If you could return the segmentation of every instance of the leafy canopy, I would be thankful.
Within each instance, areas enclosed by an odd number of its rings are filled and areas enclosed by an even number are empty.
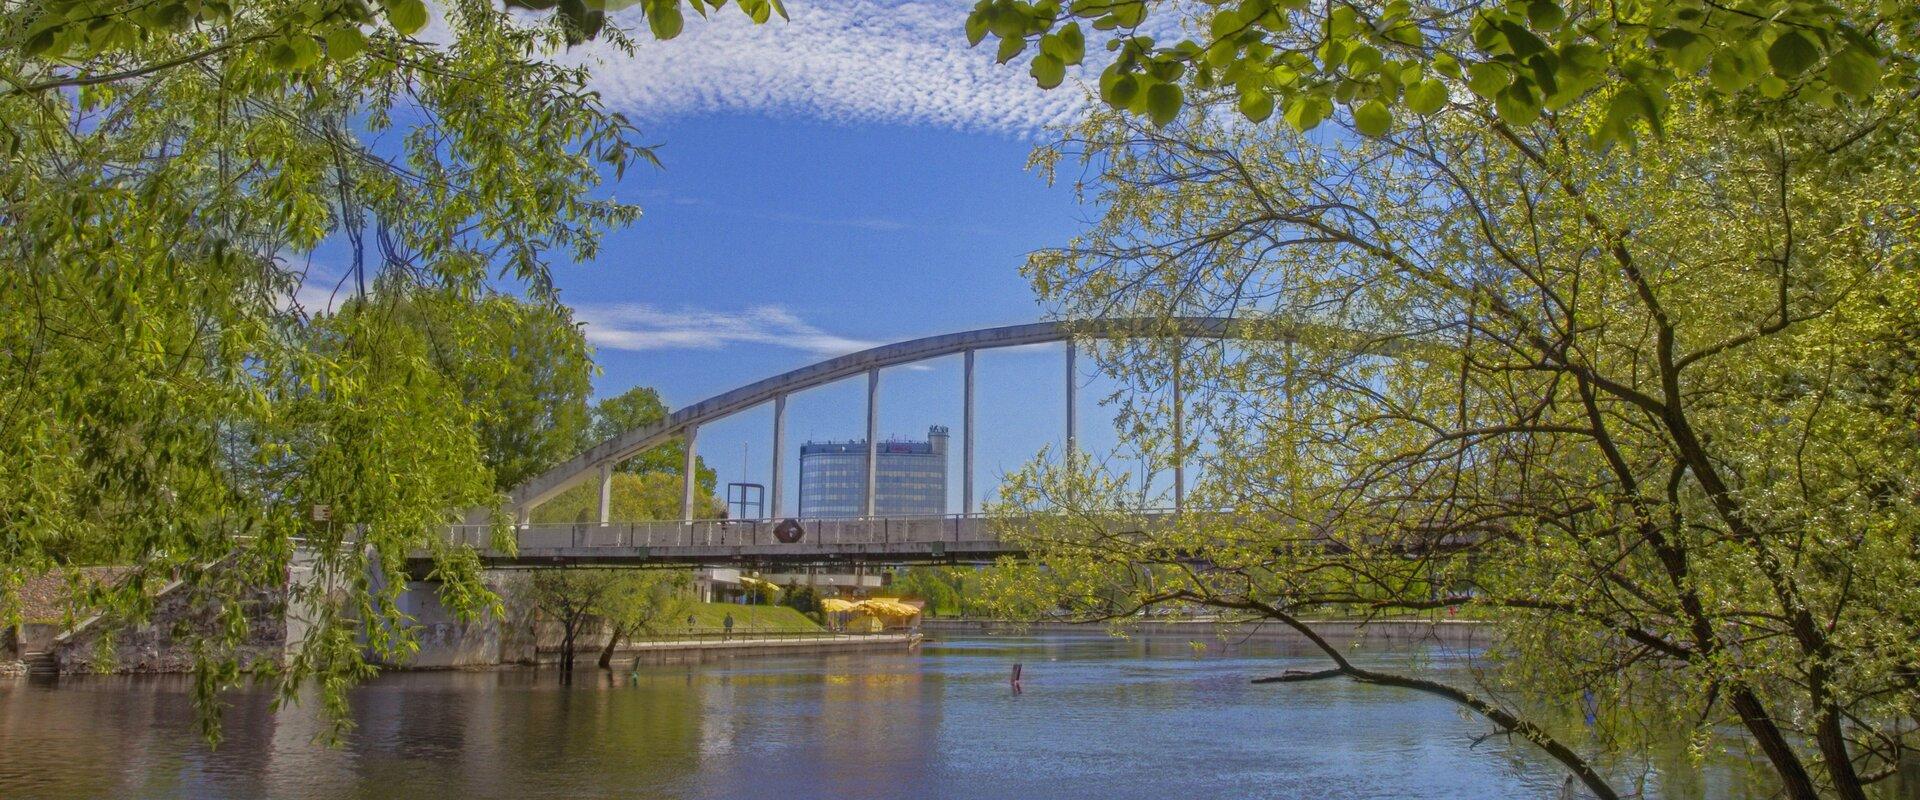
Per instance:
[[[553,254],[591,262],[603,231],[632,221],[637,208],[595,196],[603,180],[651,157],[587,86],[587,71],[551,62],[570,37],[562,22],[516,21],[486,2],[463,0],[438,6],[447,33],[432,43],[407,36],[425,22],[419,1],[372,6],[356,2],[120,3],[51,1],[9,4],[0,28],[0,188],[0,388],[0,617],[12,617],[14,590],[25,577],[94,563],[133,567],[122,582],[85,600],[133,623],[151,610],[151,591],[177,575],[219,625],[197,646],[201,700],[249,676],[272,684],[288,702],[312,680],[337,713],[348,681],[369,671],[368,654],[400,660],[416,645],[396,598],[409,554],[430,554],[448,606],[470,615],[495,606],[470,551],[448,549],[440,532],[460,509],[497,507],[500,488],[563,450],[584,423],[585,347],[551,291],[547,268]],[[299,556],[290,604],[306,609],[315,626],[284,660],[241,661],[251,588],[282,583]],[[332,285],[331,301],[310,291]]]
[[[1590,145],[1633,139],[1642,126],[1658,135],[1664,129],[1677,83],[1705,81],[1687,92],[1691,102],[1756,104],[1759,108],[1869,103],[1884,83],[1911,100],[1917,87],[1913,58],[1920,40],[1920,6],[1901,0],[1748,0],[1728,4],[1709,0],[1208,0],[1192,5],[1150,0],[979,0],[966,21],[966,35],[974,46],[993,38],[1002,64],[1028,53],[1032,77],[1045,89],[1061,84],[1067,67],[1084,62],[1090,36],[1113,54],[1097,83],[1104,104],[1167,125],[1201,96],[1229,95],[1243,117],[1258,124],[1278,112],[1295,131],[1312,130],[1344,106],[1361,134],[1378,137],[1396,125],[1396,115],[1430,115],[1470,95],[1489,100],[1493,112],[1513,126],[1525,126],[1595,93],[1606,112],[1582,120]]]

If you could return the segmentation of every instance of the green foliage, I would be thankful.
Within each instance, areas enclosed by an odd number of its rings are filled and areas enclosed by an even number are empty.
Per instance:
[[[1587,132],[1619,114],[1616,94],[1586,94],[1558,107],[1553,125],[1513,126],[1512,83],[1482,85],[1375,137],[1322,137],[1240,123],[1232,95],[1215,95],[1189,125],[1165,130],[1123,112],[1102,111],[1037,162],[1077,153],[1101,173],[1087,184],[1101,219],[1069,246],[1034,254],[1026,269],[1038,292],[1068,319],[1233,315],[1254,340],[1227,345],[1153,336],[1082,344],[1118,382],[1121,441],[1163,471],[1179,456],[1202,477],[1185,498],[1191,513],[1170,523],[1141,516],[1140,478],[1093,467],[1037,464],[1007,483],[1008,509],[1036,515],[1002,534],[1026,543],[1038,563],[1005,566],[983,577],[1006,614],[1125,620],[1148,608],[1199,606],[1305,628],[1317,614],[1426,612],[1457,605],[1498,622],[1497,666],[1474,691],[1372,673],[1329,646],[1330,674],[1444,695],[1544,747],[1582,779],[1645,758],[1671,734],[1747,755],[1784,797],[1860,797],[1920,742],[1908,721],[1920,710],[1920,457],[1920,186],[1912,176],[1920,118],[1901,108],[1909,92],[1884,83],[1863,103],[1756,109],[1765,127],[1727,124],[1722,87],[1699,77],[1664,87],[1663,137],[1632,148],[1585,148]],[[1590,692],[1604,710],[1592,727],[1553,711]],[[1179,428],[1167,389],[1177,375],[1186,392]]]
[[[953,616],[963,613],[966,605],[964,591],[968,576],[975,574],[974,570],[950,567],[909,567],[896,574],[889,590],[905,597],[925,600],[925,609],[935,616]]]
[[[374,314],[418,330],[426,340],[435,367],[459,387],[464,405],[478,416],[476,422],[484,460],[491,469],[495,488],[504,492],[574,454],[588,424],[588,398],[593,368],[589,347],[566,307],[550,302],[530,302],[505,294],[403,285],[399,276],[381,282],[371,296],[346,303],[339,315]]]
[[[811,616],[820,610],[819,596],[811,586],[790,585],[783,588],[779,600],[779,604],[793,609],[803,614]]]
[[[587,438],[582,441],[581,448],[614,438],[624,433],[654,425],[666,419],[669,410],[654,389],[647,387],[634,387],[621,394],[601,400],[592,410],[593,421]],[[677,440],[647,450],[621,463],[616,469],[627,473],[680,475],[684,470],[686,447],[684,440]],[[703,497],[713,495],[717,485],[717,472],[706,466],[703,457],[696,455],[696,473],[698,486]]]
[[[1035,44],[1031,73],[1044,89],[1062,82],[1063,52],[1083,52],[1082,22],[1105,34],[1113,58],[1099,78],[1100,96],[1108,105],[1168,125],[1191,98],[1224,93],[1237,97],[1244,117],[1260,123],[1278,106],[1294,131],[1310,131],[1344,105],[1362,134],[1379,137],[1392,128],[1397,107],[1428,115],[1444,101],[1446,86],[1498,100],[1501,118],[1520,128],[1589,95],[1614,105],[1614,113],[1590,118],[1583,143],[1600,146],[1664,129],[1670,92],[1697,77],[1715,76],[1700,102],[1743,108],[1733,119],[1806,105],[1868,105],[1885,80],[1909,95],[1916,87],[1915,56],[1920,39],[1920,5],[1889,0],[1755,0],[1730,6],[1708,0],[1505,0],[1489,3],[1448,0],[1207,0],[1195,5],[1160,0],[979,0],[966,21],[969,43],[998,40],[998,60],[1005,63]]]
[[[616,522],[633,522],[657,520],[675,520],[680,518],[683,489],[679,475],[655,472],[636,474],[618,471],[613,474],[609,503],[609,519]],[[599,484],[595,479],[572,486],[534,509],[529,519],[535,523],[597,523],[599,518]],[[724,504],[709,492],[697,492],[695,515],[696,519],[719,519],[725,514]]]
[[[510,463],[508,431],[530,415],[482,396],[491,385],[564,398],[575,392],[583,355],[548,290],[549,253],[591,261],[603,230],[633,220],[636,208],[590,196],[604,178],[650,156],[627,139],[633,129],[586,88],[587,72],[550,61],[567,37],[557,25],[520,25],[478,0],[437,5],[447,30],[437,43],[401,35],[420,22],[420,2],[125,3],[59,0],[9,5],[0,33],[12,46],[0,48],[0,217],[8,234],[0,240],[0,402],[0,613],[12,614],[11,593],[24,577],[88,562],[133,566],[131,575],[87,601],[138,622],[156,581],[181,574],[223,624],[197,648],[201,700],[248,677],[265,681],[290,703],[302,685],[318,683],[327,709],[340,711],[347,682],[368,672],[366,652],[401,658],[414,647],[392,580],[412,552],[432,554],[450,606],[467,615],[495,607],[470,552],[448,548],[440,532],[461,508],[495,506],[499,482],[534,465]],[[282,581],[298,547],[316,559],[292,601],[311,606],[319,627],[283,664],[237,664],[246,588]],[[322,282],[374,290],[332,315],[301,307],[296,290]],[[324,243],[336,244],[346,263],[312,264]],[[526,296],[512,301],[488,287],[495,281]],[[575,423],[549,418],[544,436]]]

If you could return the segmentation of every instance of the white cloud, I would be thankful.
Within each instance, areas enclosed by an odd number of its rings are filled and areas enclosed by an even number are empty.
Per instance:
[[[640,40],[631,58],[601,43],[569,52],[565,59],[593,65],[596,87],[610,104],[644,120],[704,112],[756,112],[844,121],[873,121],[932,125],[957,129],[1027,134],[1074,119],[1084,104],[1084,92],[1069,85],[1048,92],[1035,86],[1022,59],[995,65],[991,42],[969,49],[963,24],[972,4],[963,0],[794,0],[785,4],[792,19],[755,26],[729,4],[705,20],[689,19],[681,36],[663,43],[646,36],[645,22],[631,9],[619,17]]]
[[[781,306],[765,305],[735,311],[702,309],[667,310],[645,304],[583,304],[574,306],[575,316],[583,324],[587,339],[601,349],[636,351],[675,349],[713,350],[736,344],[772,346],[803,351],[823,358],[840,355],[876,346],[877,342],[836,335],[813,326]]]

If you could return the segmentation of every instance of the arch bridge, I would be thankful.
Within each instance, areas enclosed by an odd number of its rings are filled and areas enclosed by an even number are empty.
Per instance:
[[[509,492],[517,550],[511,554],[492,549],[488,510],[476,510],[450,532],[453,540],[475,546],[488,566],[695,564],[708,566],[771,563],[885,563],[986,561],[1018,551],[998,538],[995,525],[1018,520],[992,520],[974,512],[975,356],[977,351],[1057,342],[1066,344],[1065,441],[1069,459],[1077,449],[1076,339],[1158,337],[1291,341],[1304,329],[1267,319],[1183,317],[1044,322],[973,330],[914,339],[847,354],[767,378],[681,408],[658,423],[613,436]],[[770,501],[766,507],[776,514],[782,505],[786,406],[789,395],[865,373],[867,379],[864,515],[854,518],[785,520],[695,520],[697,436],[702,425],[767,404],[773,406]],[[958,354],[963,356],[962,513],[940,517],[887,517],[874,514],[879,440],[877,413],[882,369]],[[685,441],[680,520],[630,523],[609,520],[612,475],[617,464],[677,438]],[[531,509],[571,487],[598,479],[598,522],[530,524]],[[1185,509],[1185,465],[1178,456],[1173,463],[1173,509],[1144,515],[1145,525]],[[1183,441],[1182,388],[1177,369],[1172,382],[1174,442]],[[796,524],[802,535],[789,542]]]

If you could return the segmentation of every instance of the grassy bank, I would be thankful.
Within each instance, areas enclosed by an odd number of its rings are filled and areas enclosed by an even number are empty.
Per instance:
[[[787,606],[743,605],[724,603],[698,603],[689,611],[695,619],[694,628],[702,630],[719,630],[729,612],[734,618],[735,633],[760,632],[779,632],[784,633],[821,631],[821,627],[799,612]],[[683,628],[685,621],[681,619],[678,626],[668,626],[667,633]]]

